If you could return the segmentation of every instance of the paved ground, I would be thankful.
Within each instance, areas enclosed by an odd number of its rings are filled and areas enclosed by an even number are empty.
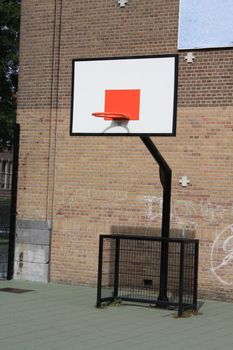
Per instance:
[[[191,350],[220,350],[233,349],[233,304],[207,301],[200,309],[201,315],[178,319],[174,317],[174,312],[146,307],[124,305],[117,307],[109,307],[102,309],[95,309],[96,290],[91,288],[53,284],[43,285],[44,284],[10,281],[0,281],[0,288],[12,287],[17,288],[33,289],[34,291],[23,294],[15,294],[0,292],[0,350],[7,350],[110,350],[163,350],[180,350],[184,349]]]

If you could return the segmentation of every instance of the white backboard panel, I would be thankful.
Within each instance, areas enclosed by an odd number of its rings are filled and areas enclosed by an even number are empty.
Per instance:
[[[193,49],[212,48],[233,47],[233,0],[180,0],[179,21],[179,26],[178,49]]]
[[[154,56],[122,58],[109,58],[73,60],[73,77],[71,117],[71,135],[149,135],[174,136],[176,131],[177,87],[177,81],[178,59],[177,55],[168,55],[164,56]],[[107,90],[140,90],[140,102],[139,119],[126,121],[120,123],[112,120],[104,120],[104,118],[97,118],[92,115],[93,112],[100,112],[104,111],[105,101],[105,94]]]

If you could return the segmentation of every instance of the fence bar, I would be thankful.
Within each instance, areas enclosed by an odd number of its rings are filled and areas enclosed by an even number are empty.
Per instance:
[[[115,300],[118,296],[118,291],[119,273],[119,266],[120,248],[120,240],[117,236],[116,240],[115,251],[115,261],[114,278],[114,290],[113,295]]]
[[[182,316],[183,308],[183,289],[184,271],[184,242],[181,242],[180,251],[180,264],[179,281],[179,298],[178,313],[178,317],[180,317]]]
[[[103,255],[103,243],[104,239],[101,235],[99,238],[99,251],[98,268],[98,274],[97,291],[97,301],[96,306],[97,308],[101,306],[101,300],[102,282],[102,273]]]
[[[193,295],[193,300],[194,310],[197,310],[197,297],[198,279],[198,269],[199,251],[199,244],[197,243],[195,243],[195,247],[194,262],[194,278]]]
[[[19,146],[20,128],[19,124],[16,124],[15,127],[14,131],[13,152],[13,164],[12,179],[11,198],[11,202],[10,225],[9,242],[8,255],[8,266],[7,279],[9,280],[13,278],[14,270],[15,240],[16,222],[16,218],[17,196],[17,191],[18,173],[19,151]]]

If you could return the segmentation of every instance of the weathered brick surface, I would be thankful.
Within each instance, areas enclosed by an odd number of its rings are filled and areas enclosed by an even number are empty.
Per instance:
[[[142,233],[148,233],[151,227],[159,228],[161,223],[160,199],[162,194],[157,167],[139,138],[98,137],[69,137],[71,94],[71,62],[73,58],[143,55],[177,53],[178,14],[179,0],[143,1],[139,0],[129,1],[125,8],[120,8],[115,0],[88,1],[84,0],[63,1],[23,0],[22,11],[19,108],[18,119],[21,125],[20,172],[19,180],[18,213],[19,219],[52,220],[51,280],[72,283],[96,284],[98,237],[101,233],[119,232],[141,228]],[[231,300],[233,284],[229,264],[213,271],[231,250],[230,241],[225,242],[232,234],[231,228],[233,209],[232,169],[233,159],[232,149],[233,113],[232,88],[233,50],[226,49],[195,51],[195,63],[186,63],[184,51],[179,53],[179,78],[177,132],[176,138],[152,138],[173,170],[171,227],[186,235],[191,231],[201,240],[199,289],[204,295]],[[191,184],[184,189],[178,182],[183,175],[187,175]],[[153,217],[149,217],[147,196],[153,196]]]

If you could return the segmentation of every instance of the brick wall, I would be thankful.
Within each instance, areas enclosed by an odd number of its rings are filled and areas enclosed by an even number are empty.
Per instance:
[[[125,8],[120,8],[115,0],[32,1],[24,0],[22,10],[19,107],[18,121],[21,125],[21,137],[18,206],[18,220],[52,221],[52,238],[50,276],[52,281],[95,285],[96,281],[98,242],[98,234],[116,232],[158,232],[161,224],[161,214],[160,201],[162,194],[157,167],[139,138],[69,137],[71,96],[72,58],[80,58],[177,53],[178,14],[179,0],[139,0],[129,1]],[[233,113],[232,86],[233,50],[224,49],[196,51],[194,63],[189,63],[185,60],[186,52],[179,52],[179,74],[177,136],[173,138],[152,138],[173,171],[171,226],[173,233],[186,236],[190,233],[201,241],[199,290],[201,294],[216,298],[232,299],[233,278],[231,266],[227,264],[216,270],[225,256],[231,252],[232,218],[233,209],[232,196],[232,147]],[[153,196],[153,218],[148,215],[148,196]],[[191,184],[183,188],[179,183],[180,177],[187,175]]]

